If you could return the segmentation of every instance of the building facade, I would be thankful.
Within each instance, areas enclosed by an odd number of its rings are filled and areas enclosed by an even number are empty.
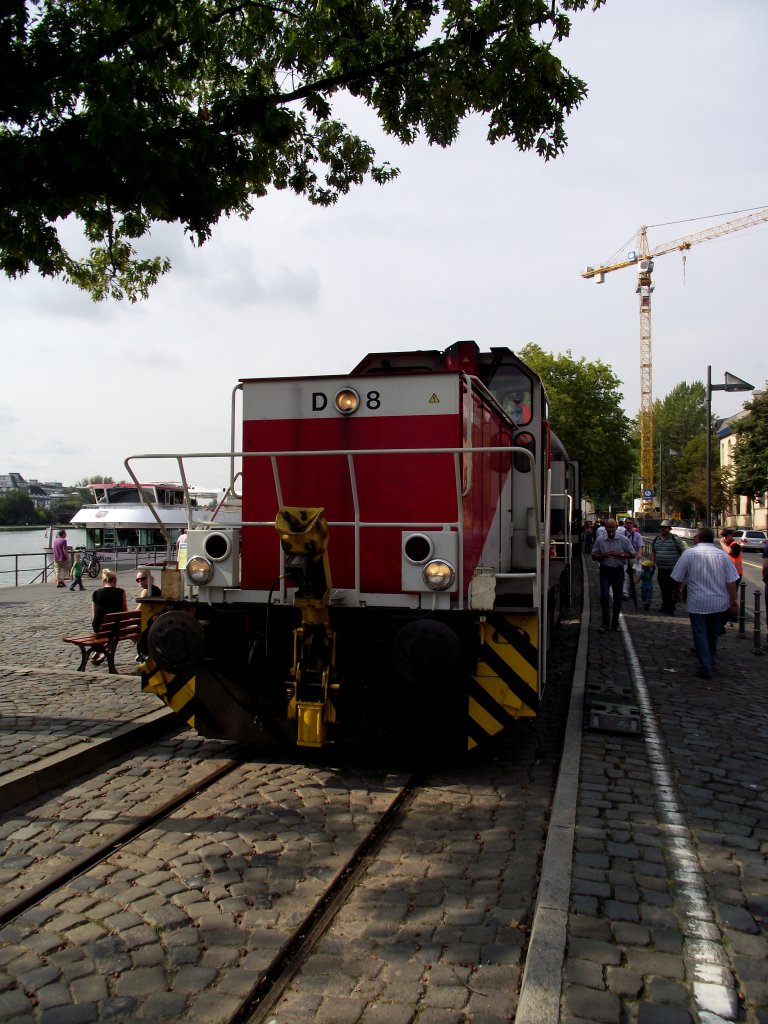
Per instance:
[[[6,474],[0,474],[0,496],[10,491],[18,491],[28,495],[38,509],[48,509],[56,502],[69,496],[69,492],[61,482],[41,482],[37,480],[26,480],[21,474],[13,472]]]
[[[746,528],[768,531],[768,491],[754,499],[744,495],[734,495],[729,508],[723,508],[722,525],[737,528]],[[723,470],[734,466],[734,454],[739,432],[739,422],[749,414],[743,409],[734,415],[716,422],[715,429],[719,442],[720,465]]]

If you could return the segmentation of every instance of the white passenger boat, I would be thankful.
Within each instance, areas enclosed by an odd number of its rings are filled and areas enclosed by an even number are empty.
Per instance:
[[[72,517],[71,526],[86,529],[86,548],[96,552],[100,561],[117,562],[119,552],[147,555],[146,561],[152,563],[172,558],[176,540],[187,526],[190,510],[194,521],[208,518],[222,492],[218,491],[189,488],[190,507],[187,507],[184,485],[177,483],[159,482],[140,485],[142,494],[135,483],[93,483],[88,486],[93,496],[93,503],[86,504]]]

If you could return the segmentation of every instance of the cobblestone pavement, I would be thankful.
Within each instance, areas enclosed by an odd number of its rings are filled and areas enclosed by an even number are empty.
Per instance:
[[[81,875],[0,930],[0,1019],[41,1022],[159,1020],[208,1022],[227,1019],[354,850],[366,830],[389,804],[402,779],[373,772],[357,774],[305,766],[246,764],[178,810],[168,820],[125,845],[105,861]],[[100,776],[77,793],[36,806],[19,819],[29,850],[26,859],[48,854],[64,857],[82,849],[82,817],[97,817],[112,808],[115,796],[125,796],[116,820],[137,814],[135,790],[142,787],[138,771],[121,780]],[[62,821],[65,807],[71,809],[72,821]],[[63,839],[56,835],[56,822],[62,822]]]
[[[357,844],[364,829],[386,808],[404,777],[381,770],[252,763],[217,784],[143,836],[0,930],[0,1022],[66,1024],[70,1021],[223,1020],[264,969]],[[426,1023],[451,1019],[502,1020],[512,1011],[533,902],[570,685],[569,658],[553,659],[546,711],[473,769],[446,770],[431,778],[366,876],[361,889],[306,968],[300,990],[287,996],[291,1021],[394,1021],[419,1015]],[[154,797],[163,799],[199,774],[207,744],[183,733],[159,746],[149,761],[136,758],[39,801],[16,808],[2,819],[0,894],[6,901],[143,812]],[[564,628],[564,647],[576,645],[578,622]],[[223,743],[212,757],[224,757],[230,748]]]
[[[91,592],[99,588],[99,581],[88,578],[83,592],[57,588],[54,584],[37,584],[16,588],[0,586],[0,624],[3,638],[0,658],[1,668],[50,669],[75,671],[80,662],[80,651],[72,645],[63,644],[62,637],[85,633],[91,630]],[[135,651],[130,644],[122,643],[117,648],[116,665],[122,673],[129,674],[135,671]],[[119,572],[117,585],[126,591],[128,607],[133,608],[138,591],[133,572]],[[81,680],[107,674],[107,665],[93,666],[89,663],[85,673],[77,673]]]
[[[87,770],[129,745],[129,734],[141,724],[147,737],[157,735],[174,724],[157,697],[139,692],[134,646],[123,643],[117,647],[116,664],[119,674],[109,674],[106,663],[96,667],[90,662],[84,674],[77,671],[81,656],[76,647],[62,643],[62,637],[88,632],[91,619],[91,590],[96,589],[96,581],[87,580],[85,592],[58,589],[52,584],[0,589],[0,808],[8,807],[52,786],[70,781],[84,765]],[[133,573],[122,573],[119,584],[126,590],[130,608],[136,589]]]
[[[717,669],[711,681],[697,679],[688,615],[629,610],[623,619],[627,634],[597,634],[600,621],[596,566],[589,564],[592,613],[586,687],[622,689],[632,686],[634,650],[649,699],[642,709],[644,725],[655,719],[665,749],[661,753],[647,737],[584,730],[561,1016],[566,1024],[589,1022],[639,1022],[643,1024],[685,1024],[735,1019],[766,1024],[768,1017],[768,659],[754,654],[751,636],[739,639],[736,627],[729,627],[718,648]],[[659,784],[661,767],[669,768],[669,776]]]
[[[521,1013],[518,1024],[715,1024],[726,1019],[768,1024],[768,662],[731,626],[722,640],[714,679],[697,680],[688,617],[625,609],[623,634],[598,635],[596,566],[587,562],[592,617],[587,642],[586,691],[592,702],[609,692],[638,711],[644,732],[634,735],[577,727],[577,743],[563,752],[563,763],[575,754],[572,847],[558,881],[564,889],[563,957],[543,946],[542,959],[555,977],[554,1015]],[[65,1024],[69,1021],[212,1020],[224,1017],[270,957],[289,922],[299,920],[361,828],[386,803],[399,779],[386,773],[348,776],[327,768],[253,764],[236,785],[222,783],[191,810],[179,812],[171,829],[155,830],[0,932],[0,1022]],[[556,722],[563,717],[562,697],[540,721],[516,732],[516,744],[498,750],[471,773],[442,771],[431,779],[273,1012],[277,1024],[498,1024],[515,1019],[551,791],[558,764]],[[58,863],[111,827],[109,779],[101,778],[5,815],[0,842],[9,844],[2,864],[9,893],[41,869],[26,862],[52,841],[50,864]],[[54,640],[42,633],[20,659],[32,676],[38,649],[47,668],[60,663],[67,592],[49,592],[41,616],[62,626]],[[136,764],[136,775],[114,769],[117,820],[136,814],[149,787]],[[158,778],[171,756],[197,766],[200,741],[183,733],[157,752]],[[100,717],[120,679],[88,669],[88,694]],[[181,786],[181,773],[200,769],[177,767],[168,788]],[[559,669],[572,672],[572,648]],[[104,787],[100,804],[86,786]],[[0,600],[0,624],[9,607]]]

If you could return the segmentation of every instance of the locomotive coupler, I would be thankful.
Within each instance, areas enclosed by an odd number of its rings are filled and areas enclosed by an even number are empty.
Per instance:
[[[302,623],[294,632],[293,666],[290,673],[295,686],[289,685],[288,717],[297,722],[297,742],[299,746],[322,747],[326,741],[326,725],[336,721],[336,710],[330,694],[339,687],[335,681],[335,635],[330,626],[328,607],[331,581],[327,550],[328,527],[321,508],[284,507],[279,510],[275,524],[280,536],[281,547],[288,557],[288,574],[299,582],[294,603],[301,613]]]

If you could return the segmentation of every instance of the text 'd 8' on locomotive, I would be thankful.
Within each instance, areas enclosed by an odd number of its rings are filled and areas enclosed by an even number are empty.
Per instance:
[[[578,515],[577,470],[549,429],[547,399],[540,378],[506,347],[482,353],[470,340],[444,350],[369,355],[347,375],[241,380],[233,394],[233,450],[235,414],[241,391],[242,450],[204,457],[229,459],[228,495],[205,523],[189,521],[182,593],[144,602],[147,656],[142,666],[142,689],[156,693],[203,736],[247,740],[276,732],[303,748],[384,742],[392,750],[452,755],[481,746],[520,718],[535,715],[542,699],[549,632],[569,591],[573,523]],[[179,465],[203,455],[173,455]]]

